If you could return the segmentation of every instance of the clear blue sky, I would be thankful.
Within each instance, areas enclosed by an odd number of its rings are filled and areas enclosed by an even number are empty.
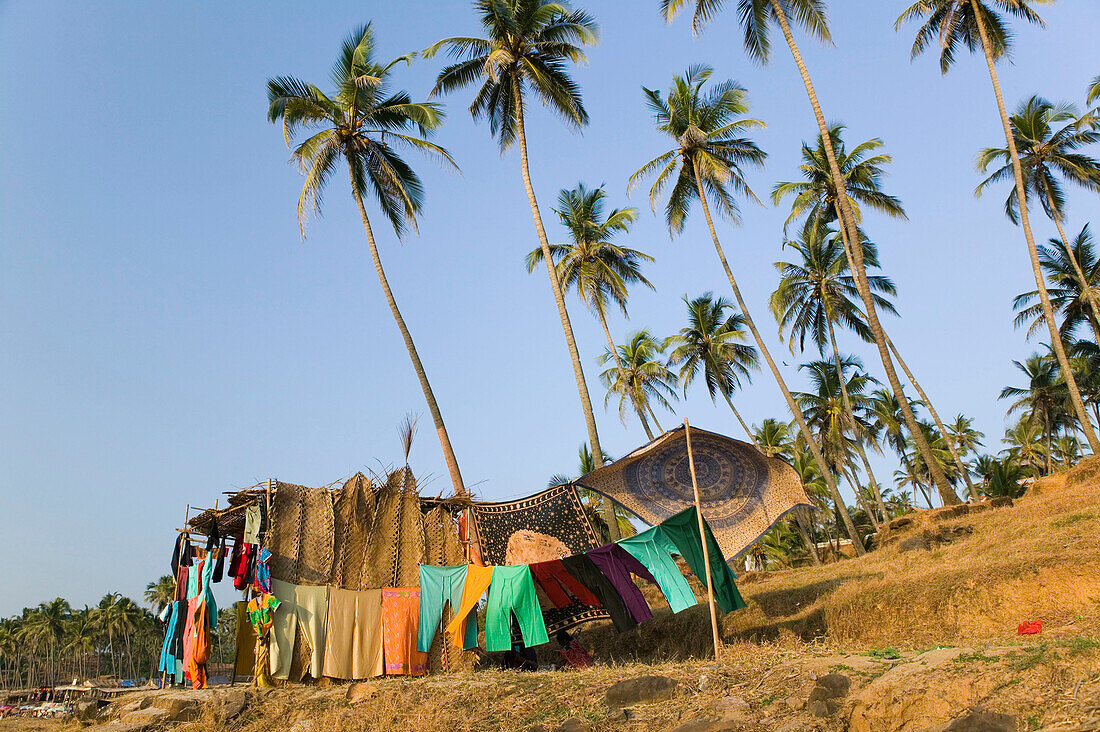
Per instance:
[[[303,243],[294,216],[301,176],[289,165],[280,130],[265,122],[265,79],[290,73],[321,84],[347,31],[373,18],[384,57],[422,48],[444,36],[478,32],[468,2],[210,4],[6,1],[0,9],[0,513],[1,616],[61,594],[79,605],[116,590],[138,598],[146,583],[164,573],[186,503],[209,505],[224,492],[270,477],[314,486],[401,460],[396,426],[407,411],[425,412],[423,398],[374,276],[353,202],[338,181]],[[882,136],[895,159],[887,185],[907,206],[910,222],[866,221],[898,290],[902,319],[887,325],[943,413],[974,415],[995,451],[1005,424],[999,388],[1018,379],[1010,363],[1035,349],[1012,326],[1011,297],[1033,286],[1022,237],[1002,216],[1003,193],[975,201],[975,153],[1003,139],[983,61],[968,56],[945,78],[931,56],[909,64],[913,27],[896,34],[891,26],[906,2],[839,0],[831,3],[835,48],[802,43],[828,117],[849,124],[848,140]],[[429,193],[418,237],[401,243],[377,220],[384,262],[441,404],[467,484],[489,499],[535,492],[556,472],[572,472],[585,432],[560,328],[544,274],[527,275],[521,259],[536,243],[515,153],[500,156],[488,132],[466,114],[470,92],[447,97],[449,119],[437,137],[463,167],[461,176],[414,158]],[[770,155],[767,168],[749,175],[758,194],[796,175],[800,142],[816,131],[789,53],[780,46],[766,69],[746,60],[731,9],[695,40],[686,18],[666,27],[652,1],[585,2],[602,23],[602,42],[576,72],[592,121],[580,136],[538,108],[529,113],[532,174],[545,213],[562,187],[607,183],[612,205],[626,205],[625,179],[668,144],[654,132],[639,87],[667,88],[670,74],[704,61],[748,87],[755,115],[769,124],[756,138]],[[640,193],[630,199],[644,214],[626,242],[657,257],[647,271],[658,290],[634,294],[630,321],[612,318],[616,338],[643,325],[664,336],[682,325],[682,294],[729,293],[699,217],[673,242]],[[1048,30],[1019,29],[1014,63],[1000,66],[1009,104],[1033,93],[1079,101],[1100,63],[1095,41],[1100,5],[1063,1],[1044,9]],[[749,302],[776,355],[793,364],[766,309],[786,211],[745,205],[744,226],[721,225],[720,232]],[[430,419],[426,415],[410,461],[431,492],[450,490]],[[730,412],[694,391],[662,425],[690,416],[695,425],[740,436]],[[603,403],[594,360],[604,346],[597,322],[574,303],[571,312],[595,403]],[[770,377],[762,373],[738,399],[747,420],[789,416]],[[645,440],[640,428],[601,408],[597,416],[605,449],[617,456]],[[419,61],[396,78],[419,99],[426,96],[440,61]],[[1073,195],[1070,228],[1077,230],[1097,209],[1095,196]],[[857,349],[877,375],[875,353],[845,337],[842,349]],[[1037,216],[1036,235],[1044,240],[1054,229]],[[793,367],[784,369],[794,389],[803,383]],[[562,230],[547,216],[551,237],[560,241]]]

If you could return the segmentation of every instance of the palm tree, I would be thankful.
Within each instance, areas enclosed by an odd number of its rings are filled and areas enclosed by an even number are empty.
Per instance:
[[[765,418],[759,427],[754,426],[752,433],[754,444],[766,455],[770,457],[780,456],[788,459],[793,455],[794,445],[794,438],[792,434],[790,424],[773,418]]]
[[[176,579],[170,575],[164,575],[157,580],[148,584],[144,593],[144,598],[146,602],[150,604],[153,609],[154,613],[158,613],[175,599],[176,587]]]
[[[1024,468],[1029,476],[1036,476],[1042,473],[1044,467],[1049,461],[1049,452],[1045,447],[1043,438],[1044,426],[1030,414],[1025,414],[1013,427],[1006,429],[1003,440],[1006,447],[1002,452],[1006,461],[1011,460]]]
[[[742,380],[751,381],[751,371],[760,369],[756,349],[742,342],[746,339],[744,316],[736,312],[725,314],[734,307],[724,298],[714,298],[713,293],[708,292],[691,300],[685,294],[683,301],[687,308],[688,324],[668,340],[673,349],[669,358],[669,366],[679,366],[679,377],[686,398],[687,390],[701,370],[704,383],[713,402],[717,393],[721,395],[748,436],[758,446],[752,432],[734,405],[732,398],[733,392],[741,387]]]
[[[1084,322],[1089,323],[1095,333],[1100,332],[1100,322],[1088,299],[1096,287],[1100,286],[1100,261],[1097,257],[1089,225],[1087,224],[1074,238],[1069,247],[1065,247],[1059,239],[1050,238],[1050,246],[1038,246],[1040,264],[1049,283],[1048,293],[1053,309],[1063,317],[1058,329],[1063,341],[1069,343],[1077,328]],[[1017,315],[1015,321],[1017,327],[1029,322],[1028,338],[1038,332],[1045,323],[1038,291],[1033,290],[1017,296],[1013,302]],[[1076,274],[1077,269],[1082,269],[1083,279]],[[1084,393],[1085,386],[1079,385]],[[1082,281],[1086,287],[1082,291]]]
[[[736,221],[738,209],[734,191],[758,202],[743,176],[743,165],[762,165],[766,155],[751,139],[737,136],[764,123],[742,116],[748,111],[747,92],[733,81],[722,82],[704,95],[702,89],[713,73],[710,67],[700,65],[689,68],[684,76],[673,78],[673,87],[665,101],[658,91],[644,89],[648,104],[655,114],[657,127],[676,141],[676,147],[651,160],[631,176],[630,185],[634,187],[641,178],[657,173],[656,179],[650,191],[651,207],[668,183],[674,180],[665,209],[666,224],[673,235],[682,232],[692,202],[697,199],[704,214],[712,241],[745,322],[779,386],[815,460],[819,461],[822,473],[838,506],[844,506],[826,462],[749,313],[714,227],[708,196],[712,198],[719,214]],[[855,527],[849,515],[844,519],[851,535],[856,536]],[[862,555],[863,547],[855,541],[857,552]]]
[[[852,202],[814,86],[793,35],[789,21],[790,16],[809,34],[820,41],[831,42],[824,0],[738,0],[738,14],[744,33],[744,45],[751,58],[765,64],[770,56],[770,22],[778,24],[802,78],[818,128],[836,198],[837,216],[868,323],[873,333],[890,387],[898,394],[904,417],[912,433],[917,434],[917,443],[933,474],[938,489],[946,502],[959,503],[947,479],[934,463],[930,447],[925,444],[916,426],[916,418],[903,395],[902,387],[891,359],[886,338],[875,308],[873,294],[868,284],[861,246],[854,246],[862,241],[858,229],[859,218],[853,213]],[[693,29],[697,34],[723,4],[723,0],[694,0]],[[671,20],[688,0],[661,0],[661,7],[666,20]]]
[[[972,452],[976,452],[977,448],[983,446],[982,440],[986,435],[973,427],[974,419],[958,413],[953,422],[947,425],[948,432],[952,442],[956,445],[959,454],[964,457]]]
[[[843,410],[848,422],[848,430],[856,436],[855,445],[869,480],[875,501],[884,517],[887,513],[880,489],[864,449],[865,435],[859,434],[845,380],[840,372],[842,362],[836,342],[834,324],[839,322],[868,342],[874,338],[853,298],[859,296],[839,236],[828,237],[829,231],[819,217],[816,225],[804,228],[802,240],[785,242],[801,254],[802,262],[778,262],[774,264],[781,274],[780,284],[770,298],[769,305],[782,333],[789,326],[791,330],[789,344],[793,354],[796,340],[800,351],[804,351],[807,334],[822,356],[827,342],[830,346],[841,391]],[[891,302],[877,293],[897,294],[893,284],[887,277],[875,276],[867,279],[881,308],[896,313]],[[877,267],[877,249],[868,241],[864,246],[867,262]]]
[[[981,50],[985,57],[1012,167],[1018,210],[1044,315],[1054,350],[1066,380],[1072,402],[1093,453],[1100,452],[1100,442],[1090,423],[1061,340],[1046,287],[1028,213],[1024,173],[996,72],[995,61],[1009,54],[1010,33],[1001,16],[991,8],[993,4],[1011,14],[1039,26],[1046,25],[1031,6],[1049,0],[918,0],[899,16],[896,29],[909,20],[927,20],[918,32],[911,54],[913,58],[924,51],[935,38],[939,40],[941,73],[946,73],[954,63],[957,49],[963,44],[972,51]]]
[[[428,59],[446,47],[454,61],[439,72],[432,94],[447,93],[481,81],[481,85],[469,109],[475,120],[486,117],[503,154],[513,144],[518,144],[523,181],[574,372],[592,451],[598,462],[602,454],[594,414],[564,298],[530,177],[525,124],[526,93],[532,93],[568,124],[580,130],[589,121],[577,84],[568,76],[566,63],[581,63],[587,59],[582,47],[598,43],[598,26],[593,17],[583,11],[570,9],[566,4],[544,0],[476,0],[475,5],[485,38],[457,37],[442,39],[423,52]],[[603,514],[614,535],[616,531],[612,502],[606,501]]]
[[[868,289],[872,315],[860,335],[866,342],[878,345],[888,377],[893,369],[890,353],[899,363],[926,403],[930,403],[880,324],[877,337],[872,323],[878,320],[877,309],[883,306],[883,298],[876,296],[874,282],[866,273],[867,266],[877,267],[877,252],[871,252],[871,262],[867,262],[869,245],[859,225],[862,221],[862,205],[895,218],[907,218],[900,200],[882,191],[882,180],[885,176],[885,165],[892,161],[892,157],[882,153],[872,154],[884,144],[877,138],[859,144],[849,153],[842,138],[844,126],[836,123],[828,129],[828,144],[824,135],[819,134],[815,149],[803,144],[802,180],[780,183],[773,189],[772,199],[776,204],[789,195],[795,196],[789,221],[804,215],[803,238],[812,237],[815,228],[834,220],[841,221],[840,190],[834,183],[829,161],[829,150],[834,150],[849,207],[855,220],[853,237],[843,223],[839,228],[840,238],[850,271],[856,268],[852,242],[858,240],[862,271],[853,278],[854,292],[863,300],[862,286]],[[922,459],[931,453],[924,450],[922,432],[915,430],[916,420],[903,409],[902,414],[912,434],[917,434],[917,444]],[[932,472],[938,488],[942,490],[945,485],[936,478],[938,472],[933,465]],[[930,409],[942,433],[944,427],[930,405]],[[899,398],[899,404],[908,404],[907,399]],[[956,497],[952,500],[945,498],[945,503],[958,502]],[[887,312],[897,313],[891,306]]]
[[[306,176],[298,204],[299,227],[303,237],[309,210],[319,211],[325,186],[337,171],[342,159],[346,162],[352,193],[359,211],[375,270],[386,300],[401,333],[433,419],[456,495],[467,494],[438,404],[413,341],[386,277],[363,199],[371,194],[399,237],[410,227],[415,230],[424,192],[420,179],[399,154],[395,146],[416,150],[454,165],[448,152],[423,138],[442,124],[443,112],[439,105],[428,102],[414,103],[406,91],[392,91],[388,79],[395,64],[412,60],[408,54],[383,65],[375,60],[375,37],[369,22],[348,36],[331,74],[336,91],[328,96],[316,86],[293,77],[279,77],[268,80],[269,122],[281,121],[288,147],[299,130],[307,129],[313,134],[293,148],[292,159]]]
[[[892,156],[877,152],[885,144],[877,137],[861,143],[848,152],[843,141],[844,124],[831,123],[828,132],[845,183],[850,205],[858,223],[862,222],[861,204],[894,218],[908,219],[900,200],[882,191],[882,180],[886,174],[884,166],[892,162]],[[772,201],[777,206],[785,197],[794,196],[792,211],[785,225],[785,229],[796,219],[805,217],[805,228],[809,229],[837,219],[836,192],[832,182],[824,138],[819,134],[815,148],[803,142],[802,151],[802,180],[777,183],[772,192]]]
[[[844,476],[851,486],[858,500],[863,503],[861,490],[856,475],[853,457],[860,442],[872,429],[864,415],[867,398],[864,392],[874,380],[861,372],[862,364],[854,357],[841,357],[838,364],[829,359],[802,364],[799,368],[807,372],[813,392],[795,392],[793,395],[815,436],[832,471]],[[863,506],[876,530],[878,522],[869,506]],[[850,370],[857,372],[848,379],[845,373]],[[846,406],[843,392],[849,395]],[[885,518],[885,506],[881,512]]]
[[[1091,114],[1083,118],[1071,104],[1055,105],[1037,95],[1021,103],[1010,121],[1024,176],[1025,198],[1038,200],[1047,216],[1055,223],[1067,259],[1091,310],[1094,338],[1100,344],[1100,329],[1097,325],[1100,307],[1063,228],[1066,212],[1066,202],[1063,182],[1070,182],[1093,191],[1100,191],[1100,161],[1078,151],[1082,148],[1100,141],[1100,133],[1092,126],[1096,119]],[[986,148],[978,156],[978,170],[985,175],[991,165],[1002,164],[977,187],[976,196],[996,183],[1011,179],[1013,171],[1009,150],[1005,148]],[[1019,223],[1019,198],[1013,189],[1005,203],[1006,214],[1015,225]]]
[[[1053,457],[1060,466],[1068,467],[1076,463],[1081,458],[1081,447],[1080,442],[1075,436],[1066,434],[1060,436],[1053,441],[1052,448]]]
[[[638,283],[654,289],[652,284],[641,274],[641,262],[654,259],[640,251],[616,245],[612,240],[616,234],[628,232],[630,225],[638,218],[635,208],[615,209],[605,216],[604,209],[605,192],[602,187],[590,191],[580,183],[576,189],[560,191],[555,212],[571,236],[572,244],[557,244],[550,247],[559,283],[567,290],[574,287],[582,301],[598,317],[617,367],[622,371],[622,365],[607,323],[607,309],[610,300],[627,316],[628,285]],[[541,246],[528,254],[526,260],[528,272],[532,272],[543,259]],[[639,413],[639,417],[645,425],[644,414]],[[625,382],[625,375],[619,378]]]
[[[908,476],[916,474],[916,470],[910,463],[909,449],[911,442],[907,433],[907,425],[902,414],[900,405],[895,395],[886,389],[877,389],[870,394],[868,401],[868,409],[872,432],[897,455],[902,465],[902,474]],[[910,402],[911,408],[923,405],[918,400]],[[924,484],[914,484],[924,493]],[[930,496],[925,492],[926,501],[931,505]]]
[[[1007,415],[1026,409],[1028,415],[1034,422],[1042,427],[1045,447],[1045,474],[1052,472],[1052,442],[1054,434],[1070,421],[1064,407],[1066,399],[1065,384],[1058,371],[1057,362],[1049,357],[1036,353],[1023,362],[1013,361],[1014,365],[1027,377],[1028,383],[1023,387],[1006,386],[1001,392],[998,399],[1016,399],[1010,405]]]
[[[660,434],[664,432],[652,408],[653,401],[671,411],[670,399],[676,399],[676,376],[666,366],[663,356],[665,345],[643,328],[631,335],[627,343],[605,352],[599,359],[605,364],[614,360],[617,365],[601,373],[600,379],[607,388],[605,406],[614,394],[618,394],[620,418],[625,421],[625,411],[628,401],[633,407],[649,439],[655,439],[647,419],[651,419]]]
[[[66,626],[64,650],[73,654],[74,663],[82,678],[87,676],[87,656],[94,652],[97,629],[90,610],[86,607],[82,610],[73,612]]]

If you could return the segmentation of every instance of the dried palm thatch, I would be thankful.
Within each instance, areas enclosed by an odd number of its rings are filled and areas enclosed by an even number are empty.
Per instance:
[[[269,565],[273,579],[295,583],[297,576],[297,567],[300,545],[300,537],[302,528],[303,492],[307,489],[297,485],[281,483],[274,483],[269,522],[269,529],[266,539],[266,547],[272,554]]]
[[[330,583],[334,548],[334,519],[332,493],[327,488],[307,490],[303,493],[303,509],[300,529],[299,552],[297,567],[297,583],[304,585],[326,585]]]
[[[365,570],[374,523],[376,502],[374,489],[369,478],[359,472],[346,481],[336,495],[334,510],[334,545],[331,577],[333,584],[344,589],[355,590],[369,589],[364,582],[367,578]]]
[[[419,566],[427,562],[425,553],[426,548],[424,518],[421,508],[419,493],[416,488],[416,480],[410,469],[406,467],[398,471],[401,475],[399,530],[397,541],[398,549],[395,570],[395,587],[419,587]]]
[[[394,586],[394,582],[397,557],[401,500],[399,484],[391,475],[389,480],[376,491],[376,508],[365,561],[362,567],[362,589],[369,589]]]
[[[322,585],[330,582],[333,559],[333,510],[331,493],[326,489],[311,489],[298,485],[276,482],[274,486],[269,534],[267,538],[268,548],[273,554],[270,565],[273,578],[304,585]]]

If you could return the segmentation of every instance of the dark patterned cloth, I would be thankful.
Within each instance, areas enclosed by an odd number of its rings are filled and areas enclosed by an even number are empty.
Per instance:
[[[475,538],[484,562],[490,565],[530,564],[584,553],[600,544],[573,485],[564,485],[516,501],[497,503],[477,503],[470,510]],[[605,610],[575,603],[562,608],[543,605],[543,616],[549,633],[565,630],[585,621],[609,618]]]
[[[753,445],[700,429],[691,428],[692,449],[703,514],[725,556],[730,559],[744,551],[784,515],[798,506],[812,506],[794,469],[782,460],[763,455]],[[577,484],[612,498],[650,524],[658,524],[695,504],[684,429],[680,426],[617,461],[593,471],[577,480]]]

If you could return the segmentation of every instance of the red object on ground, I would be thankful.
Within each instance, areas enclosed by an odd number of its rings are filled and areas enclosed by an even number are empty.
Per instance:
[[[1036,621],[1026,621],[1019,624],[1018,629],[1018,635],[1037,634],[1041,632],[1042,628],[1042,623],[1041,619]]]

